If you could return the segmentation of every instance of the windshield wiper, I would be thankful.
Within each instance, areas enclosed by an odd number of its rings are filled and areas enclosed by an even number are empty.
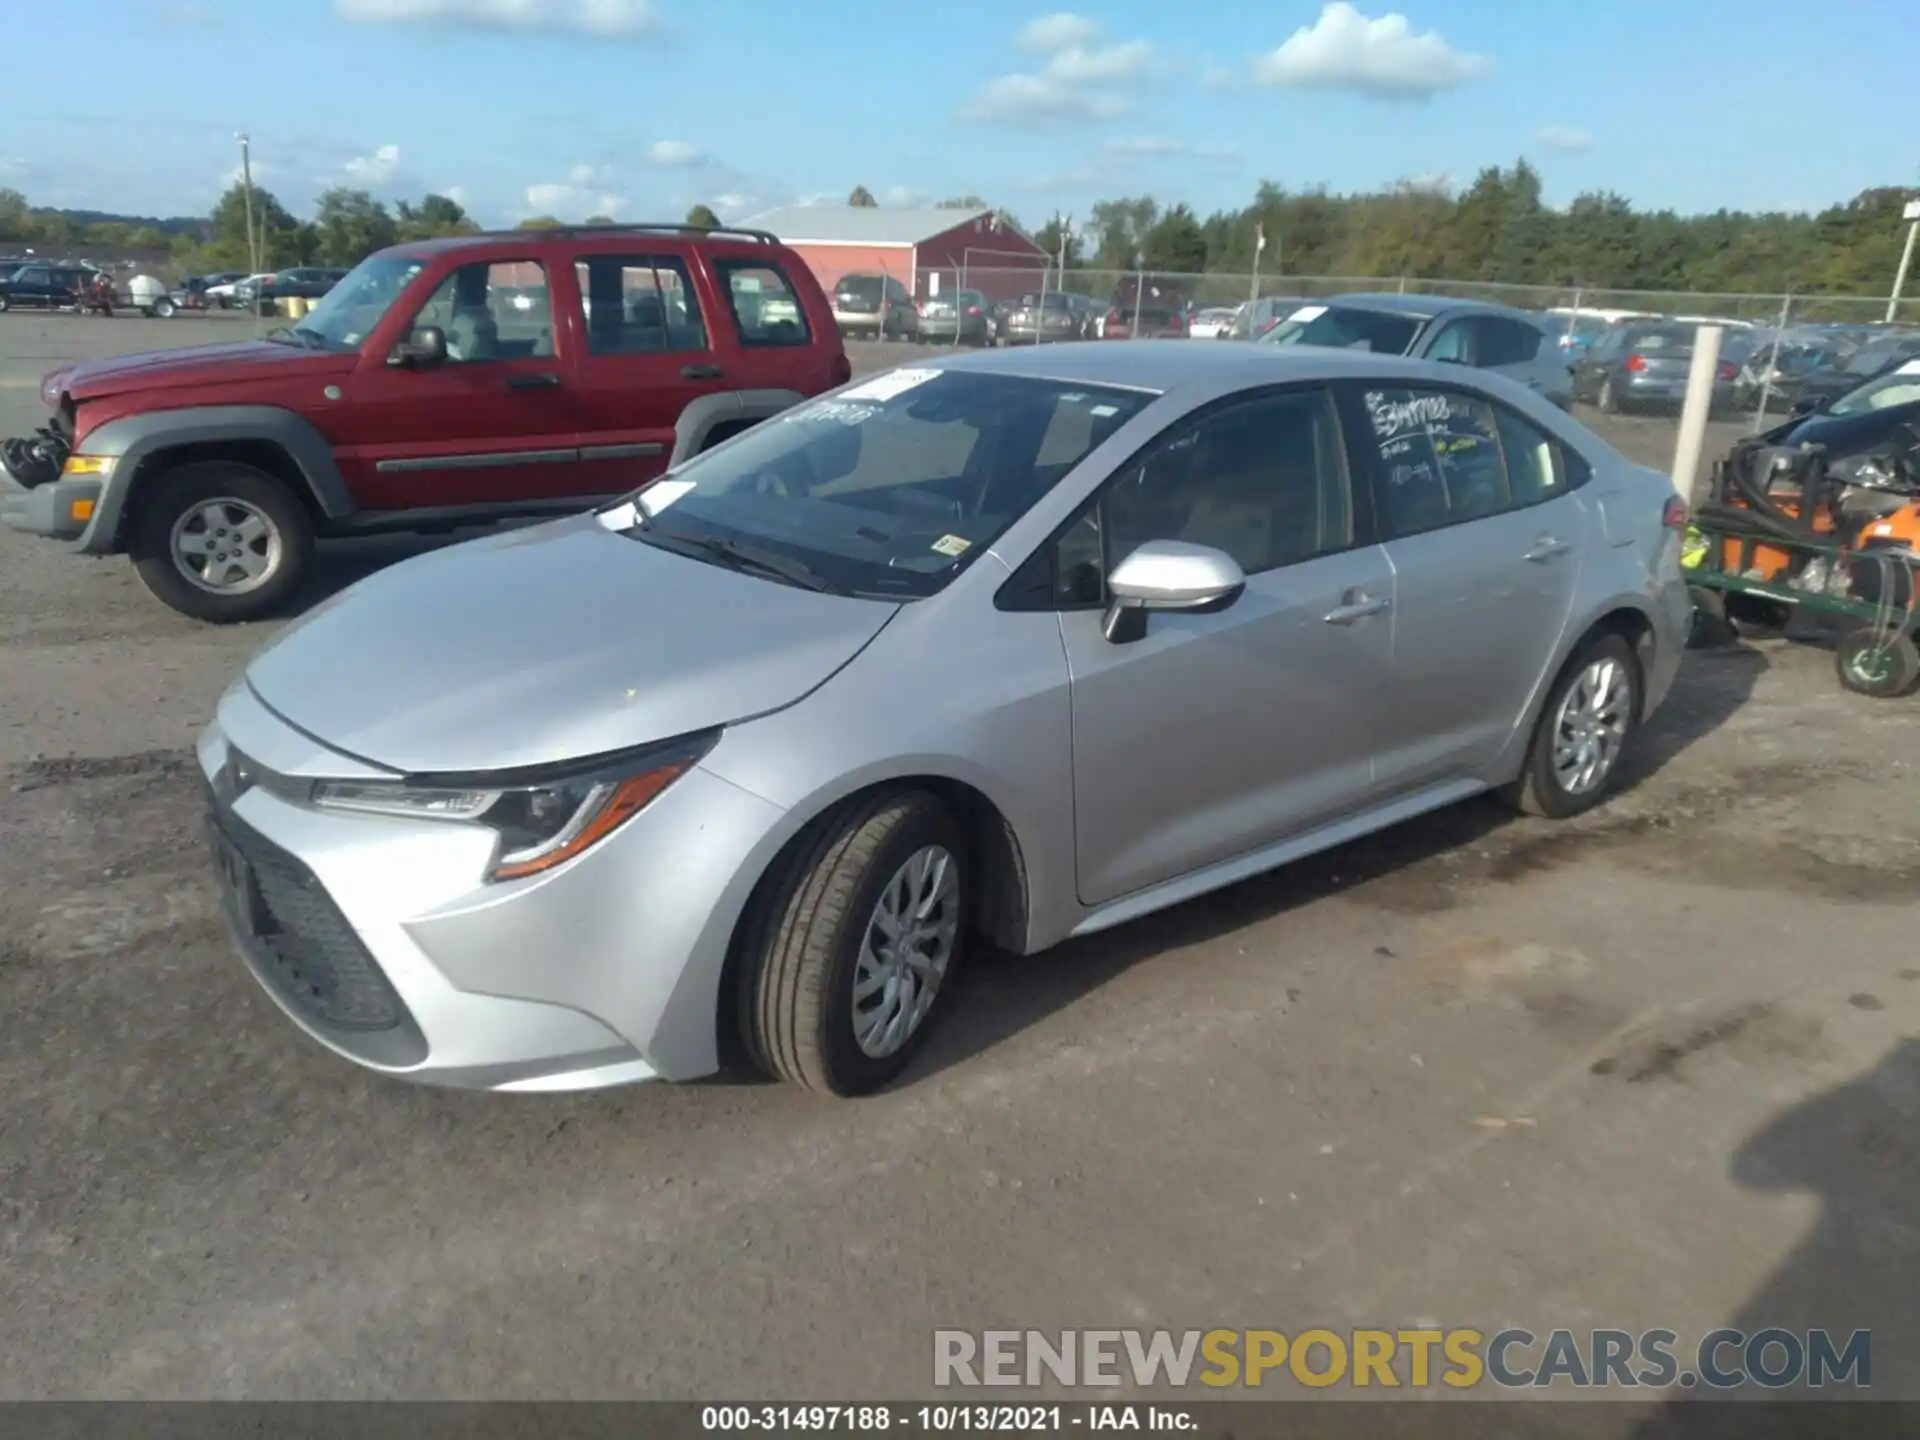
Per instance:
[[[263,339],[285,343],[294,343],[304,348],[314,349],[323,348],[324,340],[314,332],[303,330],[297,327],[279,326],[268,332]]]
[[[754,571],[810,591],[849,596],[850,591],[830,581],[802,562],[768,549],[722,536],[692,536],[660,533],[650,525],[647,529],[647,537],[650,543],[715,559],[731,568]]]

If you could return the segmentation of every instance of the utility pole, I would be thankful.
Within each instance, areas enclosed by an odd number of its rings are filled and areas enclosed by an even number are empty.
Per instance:
[[[1260,256],[1266,245],[1263,222],[1256,223],[1256,239],[1253,258],[1249,297],[1249,307],[1257,304],[1259,297],[1259,282]]]
[[[1898,308],[1915,249],[1916,235],[1920,235],[1920,200],[1907,202],[1903,210],[1903,218],[1909,222],[1909,228],[1885,315],[1885,321],[1890,324],[1896,319]]]
[[[256,237],[253,196],[250,166],[250,143],[248,134],[241,132],[236,137],[240,145],[242,177],[245,202],[245,213],[250,274],[260,274],[259,246]]]
[[[1064,281],[1068,257],[1069,246],[1073,235],[1073,217],[1069,214],[1056,214],[1055,221],[1058,228],[1059,239],[1057,264],[1061,290],[1065,289]]]

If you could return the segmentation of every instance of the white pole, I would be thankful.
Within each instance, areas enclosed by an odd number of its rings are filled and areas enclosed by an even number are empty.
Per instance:
[[[1683,406],[1672,474],[1674,489],[1681,499],[1690,503],[1704,447],[1715,382],[1717,378],[1722,334],[1722,327],[1708,325],[1697,328],[1689,379]]]
[[[1762,389],[1755,416],[1753,429],[1756,434],[1764,429],[1767,410],[1771,395],[1771,381],[1777,367],[1780,346],[1790,318],[1791,296],[1790,292],[1784,295],[1775,334],[1764,369]]]
[[[248,135],[242,133],[237,136],[241,148],[242,170],[249,263],[253,274],[259,274],[259,249],[256,237],[250,163],[250,143]]]
[[[1915,249],[1916,235],[1920,235],[1920,201],[1908,205],[1905,212],[1907,217],[1915,223],[1910,224],[1885,315],[1886,322],[1890,324],[1895,321],[1900,301]]]

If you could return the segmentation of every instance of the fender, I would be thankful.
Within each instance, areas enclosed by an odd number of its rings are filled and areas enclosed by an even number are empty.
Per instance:
[[[227,441],[259,441],[275,445],[291,459],[323,517],[337,520],[353,513],[357,506],[337,467],[329,443],[311,423],[292,410],[269,405],[195,406],[144,412],[110,421],[89,432],[80,448],[90,455],[115,456],[117,463],[87,528],[69,547],[83,554],[109,554],[118,552],[121,523],[141,470],[153,456],[177,446]]]
[[[797,391],[774,389],[761,389],[717,393],[701,397],[685,407],[676,424],[676,438],[667,468],[673,468],[700,451],[713,430],[720,425],[763,420],[802,402],[806,397]]]

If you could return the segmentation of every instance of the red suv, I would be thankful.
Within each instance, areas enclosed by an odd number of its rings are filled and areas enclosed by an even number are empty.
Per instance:
[[[679,461],[852,376],[830,306],[803,262],[769,233],[640,225],[506,232],[401,245],[370,256],[300,320],[258,339],[79,363],[46,376],[41,390],[54,422],[0,448],[0,463],[22,489],[0,498],[0,519],[89,555],[130,553],[147,588],[177,610],[206,621],[246,621],[272,612],[303,583],[317,539],[389,531],[439,531],[496,520],[566,513],[639,487]]]

